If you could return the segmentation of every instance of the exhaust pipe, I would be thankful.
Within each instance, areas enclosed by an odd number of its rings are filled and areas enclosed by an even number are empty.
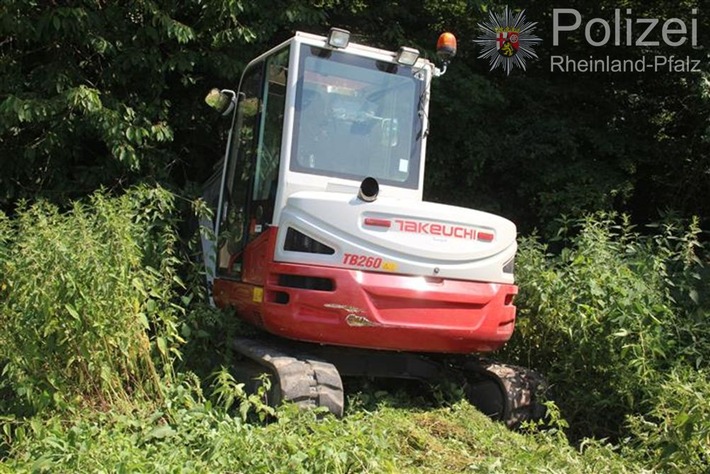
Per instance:
[[[372,177],[366,177],[362,182],[358,192],[358,198],[365,202],[371,202],[375,201],[378,195],[379,191],[379,185],[376,179]]]

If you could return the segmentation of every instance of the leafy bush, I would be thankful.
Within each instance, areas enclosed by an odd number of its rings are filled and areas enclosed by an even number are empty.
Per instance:
[[[10,387],[19,398],[38,410],[46,407],[65,408],[84,405],[119,408],[130,404],[132,399],[160,399],[162,391],[161,377],[171,375],[173,360],[178,354],[176,346],[179,341],[176,319],[181,310],[174,302],[173,286],[181,284],[176,273],[175,237],[171,220],[173,196],[163,189],[139,187],[118,198],[111,198],[100,192],[93,195],[88,203],[75,203],[69,212],[62,213],[54,206],[43,202],[19,208],[15,219],[0,218],[0,273],[2,277],[0,302],[0,364],[4,365],[3,386]]]
[[[707,373],[678,369],[666,376],[654,399],[651,411],[645,416],[637,415],[629,418],[629,425],[636,438],[628,451],[629,456],[639,458],[665,472],[696,472],[701,473],[706,472],[710,461],[710,378]]]
[[[657,227],[655,235],[643,236],[633,230],[626,219],[599,213],[560,231],[562,249],[554,255],[535,238],[523,239],[517,263],[520,288],[518,332],[506,352],[520,363],[537,367],[550,379],[554,396],[571,426],[573,437],[592,435],[617,439],[635,432],[641,449],[654,450],[662,445],[673,445],[686,468],[707,454],[697,450],[707,435],[707,408],[700,408],[709,395],[707,380],[700,371],[710,368],[710,304],[700,296],[708,294],[708,283],[700,257],[699,229],[696,220],[685,229],[672,222]],[[635,416],[636,423],[627,424],[628,416]],[[695,440],[686,444],[686,435]]]
[[[210,303],[211,296],[208,292],[205,266],[201,240],[203,236],[210,239],[215,239],[212,231],[198,223],[204,220],[212,221],[214,217],[211,210],[203,199],[199,197],[202,192],[200,188],[187,190],[187,195],[193,197],[190,209],[184,212],[184,225],[180,232],[182,240],[181,250],[182,260],[181,271],[187,288],[186,293],[182,298],[186,311],[181,319],[180,334],[185,340],[185,344],[181,346],[182,359],[175,370],[195,373],[205,384],[217,367],[232,364],[234,360],[234,352],[230,344],[236,336],[253,333],[255,328],[245,323],[234,314],[233,308],[221,309]]]

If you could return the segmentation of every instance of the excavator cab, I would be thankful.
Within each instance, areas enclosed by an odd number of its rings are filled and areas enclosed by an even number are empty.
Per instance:
[[[219,277],[242,279],[244,248],[278,220],[288,195],[301,190],[323,190],[339,186],[343,189],[357,187],[364,178],[371,176],[383,185],[401,189],[395,194],[421,199],[422,174],[420,164],[426,129],[425,104],[430,68],[399,64],[390,58],[356,54],[357,50],[347,52],[311,35],[298,33],[294,38],[252,61],[247,67],[240,82],[229,149],[224,164],[217,220],[219,224],[217,257],[215,275]]]
[[[455,366],[445,357],[490,352],[502,346],[511,337],[515,321],[513,263],[516,250],[515,224],[501,217],[478,211],[422,201],[426,143],[429,128],[428,109],[431,80],[442,74],[455,51],[455,38],[443,35],[439,47],[444,66],[441,70],[410,47],[387,51],[350,42],[348,31],[333,28],[327,37],[300,33],[247,64],[237,91],[213,90],[206,101],[232,119],[224,160],[218,174],[210,181],[204,196],[215,206],[215,221],[203,223],[215,236],[202,240],[213,301],[220,307],[233,308],[239,317],[270,334],[273,339],[233,341],[237,352],[269,370],[277,380],[277,400],[305,400],[317,405],[317,398],[287,391],[301,379],[311,380],[311,394],[325,392],[324,404],[335,413],[342,413],[342,389],[339,374],[416,378],[430,381]],[[512,410],[504,379],[476,363],[466,379],[479,388],[479,397],[491,401],[501,418],[508,419]],[[296,359],[303,369],[282,370]],[[319,386],[318,378],[330,381]],[[457,365],[470,367],[470,360]]]

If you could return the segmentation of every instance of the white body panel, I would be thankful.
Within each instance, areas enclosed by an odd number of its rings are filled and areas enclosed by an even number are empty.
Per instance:
[[[516,250],[516,229],[513,223],[501,217],[478,211],[439,204],[402,199],[382,197],[371,203],[363,202],[353,194],[325,192],[301,192],[291,195],[281,214],[275,259],[282,262],[311,263],[319,265],[356,268],[405,274],[499,283],[513,283],[513,274],[502,272],[503,266],[514,257]],[[310,254],[283,250],[286,233],[290,227],[334,249],[334,255]],[[348,254],[382,259],[375,269],[349,263]],[[366,225],[365,218],[391,222],[390,228]],[[483,241],[476,238],[479,232],[483,233],[489,241]]]

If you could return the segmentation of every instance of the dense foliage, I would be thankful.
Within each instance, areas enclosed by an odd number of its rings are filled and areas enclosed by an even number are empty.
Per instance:
[[[656,221],[661,210],[673,209],[688,217],[694,214],[707,219],[710,209],[698,198],[710,192],[710,93],[708,45],[710,41],[710,10],[698,8],[698,42],[705,48],[677,47],[642,48],[619,46],[592,47],[584,41],[582,29],[552,46],[552,8],[577,8],[585,22],[594,17],[611,20],[615,8],[633,18],[690,18],[691,8],[700,6],[697,1],[603,1],[595,2],[524,2],[514,6],[526,9],[527,19],[538,23],[535,33],[544,41],[534,48],[541,59],[530,63],[526,72],[515,71],[509,77],[488,73],[478,56],[480,50],[465,40],[450,72],[434,86],[430,182],[433,197],[494,210],[512,218],[525,233],[533,228],[554,232],[551,222],[561,214],[579,216],[590,211],[614,209],[630,213],[634,222]],[[663,55],[701,59],[703,73],[564,73],[550,70],[550,56],[561,55],[575,59],[606,58],[637,59],[643,55]],[[443,24],[464,38],[477,38],[480,15],[471,4],[453,22],[450,16]]]
[[[527,434],[516,434],[484,419],[454,392],[427,398],[418,391],[385,393],[372,386],[351,398],[345,421],[265,406],[258,395],[247,395],[223,367],[234,363],[223,343],[228,334],[240,330],[232,316],[194,302],[177,275],[174,196],[160,188],[141,187],[115,198],[101,192],[61,213],[51,204],[20,205],[15,219],[0,218],[0,268],[3,276],[0,309],[4,331],[0,335],[0,409],[2,471],[93,471],[109,465],[122,472],[190,470],[263,472],[430,472],[458,470],[524,472],[536,469],[594,473],[602,465],[615,472],[638,472],[642,466],[677,472],[704,472],[710,453],[710,397],[707,280],[695,221],[686,228],[669,222],[647,237],[634,232],[626,220],[600,215],[564,224],[556,254],[533,238],[524,240],[517,263],[521,289],[519,330],[503,356],[543,370],[551,383],[553,401],[547,428],[530,427]],[[603,437],[617,446],[601,444],[588,436]],[[566,433],[583,449],[579,452],[567,442]],[[184,348],[190,360],[175,362]]]
[[[171,376],[177,341],[177,318],[182,310],[175,303],[173,286],[180,283],[176,273],[175,235],[171,226],[172,196],[163,190],[140,188],[113,200],[100,193],[93,195],[89,203],[75,203],[68,213],[60,213],[55,206],[44,202],[29,207],[21,205],[15,219],[0,218],[0,328],[0,361],[3,371],[0,387],[11,390],[18,401],[25,402],[34,410],[87,406],[98,408],[109,406],[131,409],[136,400],[158,400],[162,398],[164,376]]]
[[[506,350],[521,363],[539,367],[553,385],[552,392],[576,437],[591,435],[619,440],[631,436],[653,463],[668,469],[674,465],[701,473],[710,458],[710,406],[707,402],[710,386],[710,329],[707,323],[710,316],[710,281],[707,276],[707,258],[699,246],[697,221],[685,228],[671,221],[659,227],[652,236],[641,236],[624,220],[600,214],[561,231],[561,252],[550,254],[547,246],[532,238],[524,240],[517,264],[520,288],[518,338]]]
[[[68,429],[58,418],[29,427],[15,440],[15,457],[5,464],[0,464],[0,472],[99,472],[107,469],[120,473],[143,472],[159,473],[174,472],[304,473],[340,473],[357,472],[390,473],[493,472],[526,473],[534,471],[593,473],[597,472],[638,473],[641,466],[625,460],[607,446],[591,442],[582,454],[559,439],[542,435],[535,437],[508,432],[502,425],[495,424],[464,402],[445,408],[425,410],[390,406],[394,400],[383,400],[379,406],[350,413],[343,421],[332,418],[319,419],[311,413],[298,413],[288,407],[278,410],[278,420],[266,426],[249,424],[184,394],[172,407],[173,419],[168,423],[161,411],[138,417],[114,417],[98,416],[78,420]]]
[[[147,177],[180,187],[205,181],[222,150],[224,125],[206,109],[201,99],[212,86],[236,88],[241,70],[249,60],[300,29],[323,34],[331,26],[349,27],[360,41],[394,50],[403,44],[415,46],[431,59],[438,32],[447,28],[459,36],[459,52],[447,75],[435,82],[432,97],[427,194],[429,198],[495,211],[510,217],[525,231],[534,227],[550,230],[549,223],[560,214],[577,215],[602,209],[628,211],[636,222],[654,220],[660,210],[672,209],[687,217],[709,215],[708,200],[699,198],[710,193],[710,83],[707,46],[710,36],[709,9],[700,9],[695,15],[699,47],[615,47],[593,48],[576,37],[552,47],[551,9],[562,6],[549,0],[510,6],[525,7],[543,42],[536,49],[540,59],[530,63],[527,72],[516,70],[508,77],[489,71],[473,42],[489,9],[501,8],[507,2],[458,0],[453,2],[344,2],[340,0],[256,2],[241,0],[195,0],[49,3],[35,1],[0,0],[0,9],[0,205],[8,212],[20,198],[44,195],[56,201],[89,194],[100,185],[118,189]],[[549,57],[555,53],[583,59],[592,55],[635,60],[640,54],[700,58],[702,72],[593,73],[581,74],[550,72]],[[689,22],[695,1],[668,2],[624,1],[634,17],[681,18]],[[592,3],[568,2],[586,18],[608,18],[618,3],[610,0]]]
[[[21,198],[42,195],[55,199],[89,194],[100,185],[122,187],[148,176],[167,182],[185,183],[185,174],[194,166],[208,171],[219,155],[220,141],[213,128],[214,119],[201,100],[216,80],[236,88],[239,74],[249,58],[263,51],[287,25],[314,24],[323,20],[324,11],[308,3],[272,2],[267,9],[255,2],[194,0],[185,2],[141,0],[119,3],[84,0],[67,5],[37,1],[0,1],[0,111],[0,206],[7,208]]]
[[[488,11],[509,2],[476,0],[389,2],[359,1],[131,0],[125,2],[0,0],[0,377],[0,472],[185,471],[278,472],[531,472],[638,472],[643,468],[675,472],[706,472],[710,459],[710,290],[707,253],[702,250],[710,209],[710,130],[709,9],[697,10],[698,47],[591,47],[582,40],[551,46],[551,12],[554,7],[576,7],[584,16],[609,18],[615,7],[633,11],[633,17],[686,18],[698,1],[534,1],[522,3],[543,41],[527,71],[491,72],[473,42]],[[364,392],[352,398],[344,422],[284,407],[274,412],[255,396],[247,396],[222,367],[232,363],[226,342],[239,328],[229,315],[199,303],[199,277],[184,271],[189,258],[178,249],[178,197],[205,180],[223,150],[225,125],[204,106],[201,98],[213,85],[234,88],[247,61],[300,29],[323,34],[331,26],[349,27],[360,42],[392,49],[411,44],[431,59],[438,32],[447,28],[459,36],[459,53],[446,75],[433,84],[426,193],[429,199],[494,211],[513,219],[525,233],[537,227],[543,237],[523,239],[515,267],[520,285],[518,332],[502,356],[542,370],[551,382],[553,400],[547,427],[531,426],[525,434],[511,433],[483,418],[465,402],[446,398],[436,406],[412,393]],[[700,73],[569,74],[549,71],[551,54],[637,58],[644,54],[685,55],[703,60]]]

